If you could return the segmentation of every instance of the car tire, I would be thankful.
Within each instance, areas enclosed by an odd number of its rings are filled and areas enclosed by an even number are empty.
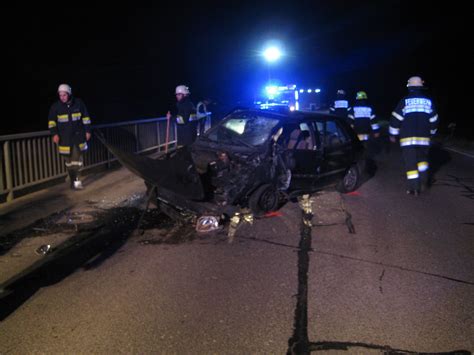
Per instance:
[[[343,178],[338,184],[336,187],[338,191],[343,193],[347,193],[351,192],[355,190],[359,187],[361,180],[361,173],[359,168],[357,164],[353,164],[346,172]]]
[[[254,215],[259,216],[277,209],[279,204],[279,195],[277,190],[273,186],[269,184],[265,184],[256,189],[251,195],[249,199],[249,207]]]

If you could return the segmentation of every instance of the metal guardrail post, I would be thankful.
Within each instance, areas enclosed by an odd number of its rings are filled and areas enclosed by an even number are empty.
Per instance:
[[[10,155],[10,142],[5,140],[4,145],[4,158],[5,166],[6,186],[7,184],[6,189],[8,192],[6,199],[7,202],[11,202],[13,199],[13,186],[12,169]]]
[[[135,131],[135,152],[139,152],[139,135],[138,124],[136,124],[134,125]]]
[[[160,122],[158,121],[157,120],[156,125],[157,139],[157,143],[158,151],[161,151],[161,146],[160,148],[161,143],[160,130]]]
[[[107,169],[110,169],[111,165],[111,155],[110,150],[104,147],[106,149],[107,159]],[[109,128],[106,128],[105,131],[105,138],[108,143],[109,141]]]

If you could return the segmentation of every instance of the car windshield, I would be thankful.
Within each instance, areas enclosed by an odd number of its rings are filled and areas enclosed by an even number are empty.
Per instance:
[[[261,145],[268,139],[274,127],[279,123],[278,119],[254,115],[248,114],[233,114],[225,119],[217,126],[208,132],[204,137],[212,141],[226,144],[237,145],[242,145],[250,147]]]

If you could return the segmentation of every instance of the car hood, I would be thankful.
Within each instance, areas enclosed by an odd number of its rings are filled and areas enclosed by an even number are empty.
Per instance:
[[[189,151],[187,148],[182,148],[162,159],[156,159],[127,152],[106,141],[103,136],[97,136],[106,147],[119,161],[124,166],[133,173],[145,180],[149,184],[161,188],[167,189],[188,199],[195,200],[202,200],[205,196],[204,189],[199,175],[196,169]]]

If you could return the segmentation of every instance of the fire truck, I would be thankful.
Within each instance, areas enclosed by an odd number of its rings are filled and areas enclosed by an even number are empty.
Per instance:
[[[306,88],[298,87],[294,84],[284,86],[268,85],[264,88],[264,94],[261,99],[254,102],[257,107],[261,109],[287,109],[291,111],[316,111],[322,108],[321,89],[317,88]]]

